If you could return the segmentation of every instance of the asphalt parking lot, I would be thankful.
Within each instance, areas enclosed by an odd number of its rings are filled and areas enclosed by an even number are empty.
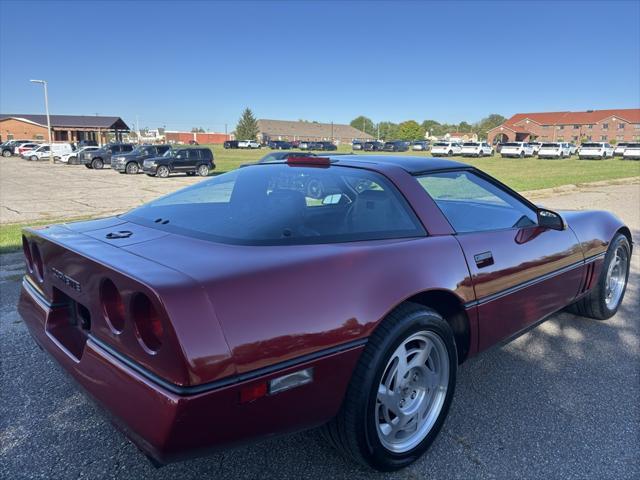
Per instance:
[[[316,431],[303,432],[213,454],[156,470],[109,422],[62,371],[33,342],[15,310],[23,268],[20,254],[1,255],[0,288],[0,478],[150,478],[154,479],[239,478],[382,478],[405,479],[447,478],[557,478],[570,479],[603,478],[628,479],[640,477],[640,253],[634,252],[627,296],[618,314],[604,323],[561,313],[507,345],[496,347],[461,366],[453,405],[443,430],[428,453],[410,468],[394,474],[376,474],[353,465],[323,443]],[[536,202],[551,208],[596,208],[612,210],[622,217],[632,229],[636,244],[640,235],[640,184],[591,187],[555,197],[536,196]]]

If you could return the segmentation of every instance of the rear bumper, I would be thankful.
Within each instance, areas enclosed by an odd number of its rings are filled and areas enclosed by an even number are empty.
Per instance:
[[[18,310],[35,341],[61,365],[108,414],[114,423],[147,455],[162,464],[196,455],[211,449],[245,442],[252,439],[303,429],[322,424],[337,414],[353,370],[364,347],[363,343],[338,349],[318,358],[284,365],[279,369],[273,368],[260,375],[245,374],[210,384],[188,387],[182,387],[155,379],[131,360],[123,357],[90,333],[78,358],[68,351],[48,329],[49,320],[56,315],[58,324],[66,306],[52,305],[25,279],[20,296]],[[240,391],[245,387],[308,367],[314,367],[314,379],[312,383],[271,396],[266,396],[249,403],[240,403]]]

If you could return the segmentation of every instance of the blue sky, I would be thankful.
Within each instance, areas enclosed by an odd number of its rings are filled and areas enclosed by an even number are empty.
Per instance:
[[[623,2],[508,2],[292,2],[67,2],[0,2],[0,113],[38,113],[44,111],[41,88],[29,83],[30,77],[49,80],[51,113],[118,115],[132,125],[138,115],[141,126],[186,129],[196,126],[218,131],[233,129],[243,108],[248,105],[259,118],[348,122],[361,113],[377,121],[393,121],[435,119],[442,122],[476,121],[492,112],[508,116],[516,112],[640,107],[640,0]]]

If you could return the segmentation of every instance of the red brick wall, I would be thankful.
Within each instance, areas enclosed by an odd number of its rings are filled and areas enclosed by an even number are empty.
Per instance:
[[[221,133],[203,133],[181,132],[165,132],[165,137],[168,142],[176,142],[187,143],[192,140],[196,140],[199,144],[221,144],[230,139],[230,135],[226,135]]]
[[[47,128],[36,125],[26,122],[19,121],[14,119],[8,118],[9,119],[0,120],[0,140],[3,142],[11,138],[18,140],[21,139],[48,140]]]
[[[544,126],[531,121],[528,123],[524,120],[514,124],[530,132],[541,141],[560,141],[579,142],[583,139],[590,141],[610,141],[614,140],[618,142],[624,141],[628,142],[633,141],[640,141],[640,124],[629,123],[616,117],[615,121],[611,117],[590,125],[586,124],[569,124]],[[498,127],[488,132],[488,140],[491,144],[497,136],[503,133],[507,135],[509,141],[515,141],[516,134],[506,128],[502,130]],[[625,128],[618,128],[621,123]]]

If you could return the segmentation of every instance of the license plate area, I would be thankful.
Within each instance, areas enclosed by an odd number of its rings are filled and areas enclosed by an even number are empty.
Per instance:
[[[78,361],[81,359],[91,326],[91,316],[88,308],[73,299],[60,290],[54,287],[54,296],[57,306],[53,308],[48,318],[46,325],[46,330],[49,336],[68,354]]]

